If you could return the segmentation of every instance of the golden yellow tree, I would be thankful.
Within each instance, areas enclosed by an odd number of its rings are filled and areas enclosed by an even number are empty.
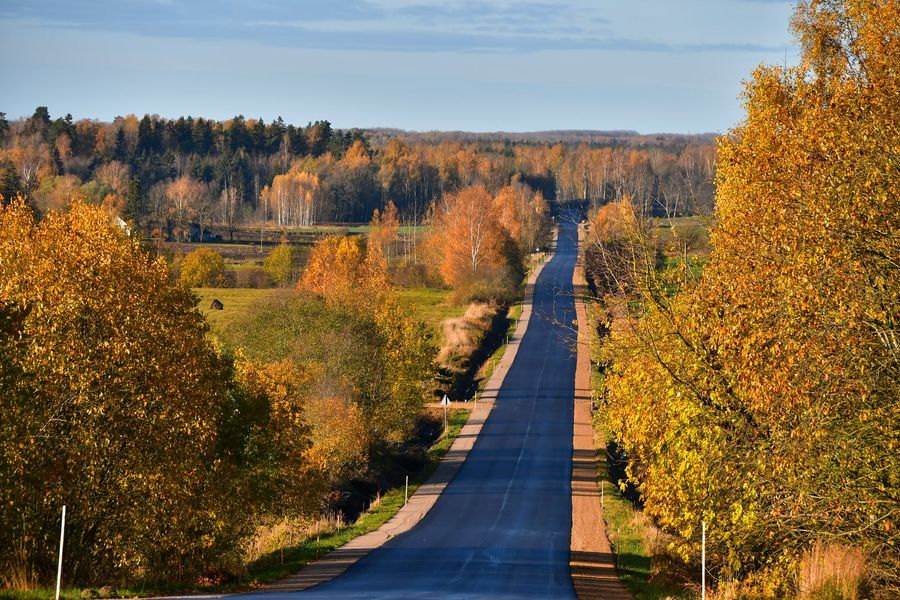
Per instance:
[[[662,527],[678,536],[677,548],[687,556],[696,555],[700,521],[709,525],[708,550],[714,572],[723,578],[755,581],[752,596],[780,596],[793,594],[799,560],[815,542],[855,546],[868,556],[868,582],[887,598],[900,592],[896,507],[900,498],[900,427],[900,370],[897,363],[900,286],[900,216],[896,200],[899,194],[900,82],[896,67],[900,62],[900,6],[896,2],[814,1],[800,3],[793,23],[804,48],[800,67],[786,70],[773,67],[757,69],[746,91],[746,120],[719,142],[717,210],[712,255],[698,284],[673,297],[665,279],[646,282],[643,315],[614,330],[605,358],[614,364],[607,376],[608,422],[632,460],[630,471],[650,513]]]
[[[396,206],[392,201],[388,201],[383,213],[376,208],[373,214],[370,223],[369,243],[378,245],[386,258],[390,261],[392,250],[392,246],[399,236],[399,229],[400,225],[399,214]]]
[[[321,191],[321,185],[318,177],[295,166],[289,172],[275,177],[271,186],[265,187],[262,192],[262,198],[278,225],[291,225],[306,226],[314,224],[317,216],[317,207]]]
[[[222,493],[230,496],[226,465],[217,452],[219,420],[226,397],[227,371],[205,337],[206,326],[189,291],[171,284],[166,262],[152,259],[140,246],[111,225],[104,210],[76,202],[67,213],[50,212],[38,223],[22,201],[0,209],[0,417],[0,521],[16,525],[0,528],[0,546],[20,549],[16,554],[3,552],[0,565],[5,573],[34,568],[43,581],[49,581],[58,531],[58,511],[64,503],[69,511],[66,539],[70,581],[89,583],[134,576],[147,568],[162,578],[181,571],[184,577],[213,562],[240,533]]]
[[[179,282],[188,287],[224,287],[227,282],[227,271],[223,257],[217,252],[209,248],[200,248],[187,254],[181,262],[179,268]]]
[[[328,304],[369,315],[374,314],[377,306],[384,300],[389,288],[387,280],[387,265],[380,248],[374,244],[366,244],[364,239],[359,237],[340,237],[332,236],[320,240],[312,250],[306,267],[298,284],[298,288],[310,291],[323,297]]]

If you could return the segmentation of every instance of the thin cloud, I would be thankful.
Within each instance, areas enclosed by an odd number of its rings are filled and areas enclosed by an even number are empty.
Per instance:
[[[189,3],[160,0],[92,0],[76,3],[65,0],[35,0],[7,3],[0,7],[0,19],[7,21],[26,21],[44,26],[123,33],[165,38],[239,40],[268,46],[331,50],[383,51],[418,53],[449,52],[526,53],[573,50],[621,50],[647,52],[766,52],[782,48],[752,43],[709,41],[686,43],[617,36],[613,24],[599,13],[597,5],[577,5],[573,3],[522,2],[514,4],[469,0],[459,3],[426,4],[422,3],[400,5],[366,0],[308,0],[302,3],[263,0],[250,4],[237,0],[201,0]]]

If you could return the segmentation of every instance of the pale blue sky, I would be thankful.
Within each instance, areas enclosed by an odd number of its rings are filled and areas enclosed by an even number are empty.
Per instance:
[[[326,118],[338,127],[396,127],[415,130],[526,131],[554,129],[634,129],[643,133],[724,131],[741,119],[740,85],[759,63],[795,62],[797,53],[788,25],[793,3],[781,0],[567,0],[561,1],[311,0],[0,0],[0,109],[12,118],[29,115],[37,105],[48,105],[53,116],[71,112],[75,118],[110,119],[117,115],[155,113],[170,117],[188,114],[222,119],[238,114],[270,120],[279,115],[296,124]]]

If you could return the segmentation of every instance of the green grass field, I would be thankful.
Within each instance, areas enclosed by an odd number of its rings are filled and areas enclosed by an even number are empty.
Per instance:
[[[210,324],[213,331],[221,330],[237,318],[245,314],[253,303],[274,293],[277,290],[269,289],[241,288],[194,288],[193,290],[200,298],[198,306]],[[223,310],[211,310],[210,305],[214,299],[219,299],[223,304]]]
[[[465,312],[465,307],[455,305],[450,302],[451,290],[431,288],[405,288],[400,290],[397,297],[402,307],[432,328],[440,340],[443,332],[441,325],[445,319],[460,316]]]
[[[200,298],[198,306],[207,319],[214,331],[219,331],[247,312],[254,302],[279,292],[275,289],[238,288],[194,288],[193,290]],[[439,340],[441,335],[441,324],[446,318],[461,316],[466,308],[449,303],[451,291],[433,288],[411,288],[398,290],[398,301],[414,318],[424,321],[434,332]],[[224,310],[211,310],[210,305],[214,298],[223,302]]]

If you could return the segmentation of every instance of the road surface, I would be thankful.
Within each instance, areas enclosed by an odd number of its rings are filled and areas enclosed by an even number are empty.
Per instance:
[[[342,576],[298,594],[302,598],[576,598],[569,567],[574,377],[575,373],[572,276],[577,256],[576,224],[564,221],[560,226],[556,252],[536,281],[532,318],[491,413],[463,467],[424,519],[412,530],[393,539],[356,563]],[[285,593],[254,594],[273,598],[285,598]]]

